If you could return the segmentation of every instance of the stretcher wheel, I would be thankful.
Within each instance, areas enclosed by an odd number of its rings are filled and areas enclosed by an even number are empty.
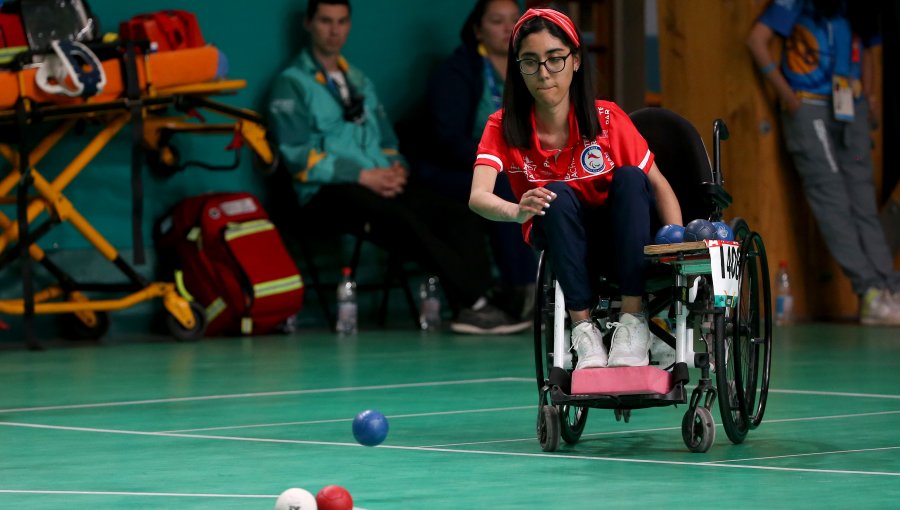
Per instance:
[[[567,405],[557,406],[557,410],[560,420],[560,434],[563,440],[569,444],[576,444],[579,440],[584,430],[587,421],[588,411],[588,407],[579,407]]]
[[[708,409],[704,407],[696,407],[694,410],[688,409],[683,418],[682,425],[682,436],[685,444],[689,450],[695,453],[703,453],[707,451],[715,441],[715,424],[712,415]]]
[[[93,324],[87,324],[76,314],[64,314],[60,316],[60,327],[62,336],[68,340],[79,341],[95,341],[100,339],[108,332],[110,325],[110,320],[107,312],[97,311],[93,313],[95,319]]]
[[[195,319],[195,324],[193,328],[187,329],[179,323],[172,314],[166,317],[166,324],[169,331],[174,338],[178,341],[196,341],[203,337],[206,326],[206,318],[204,308],[198,302],[192,301],[188,304]]]
[[[628,423],[630,421],[631,411],[630,409],[626,409],[616,408],[614,411],[615,418],[617,422],[622,420],[624,418],[625,423]]]
[[[559,414],[555,406],[549,405],[542,405],[539,410],[537,428],[537,434],[542,450],[548,452],[552,452],[557,450],[559,446],[560,430]]]

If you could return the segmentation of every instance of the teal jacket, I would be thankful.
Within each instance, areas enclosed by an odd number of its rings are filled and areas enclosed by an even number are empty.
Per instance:
[[[395,160],[407,165],[397,150],[398,144],[397,137],[371,82],[364,74],[341,58],[340,62],[350,82],[364,98],[365,120],[359,124],[345,120],[341,103],[331,91],[308,50],[304,50],[275,80],[269,102],[270,127],[276,136],[280,157],[295,178],[301,204],[306,203],[324,184],[357,182],[361,170],[376,167],[389,167]]]

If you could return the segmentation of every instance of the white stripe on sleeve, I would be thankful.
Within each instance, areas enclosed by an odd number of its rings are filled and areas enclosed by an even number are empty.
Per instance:
[[[476,165],[478,162],[478,160],[483,159],[494,162],[498,167],[499,165],[498,171],[503,171],[503,164],[501,160],[497,157],[489,154],[478,154],[476,158]]]
[[[644,158],[638,166],[640,169],[644,170],[646,165],[649,160],[651,153],[649,149],[645,155]]]

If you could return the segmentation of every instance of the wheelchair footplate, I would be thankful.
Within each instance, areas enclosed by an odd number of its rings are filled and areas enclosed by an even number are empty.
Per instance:
[[[550,399],[556,405],[573,405],[606,409],[634,409],[664,406],[688,402],[684,386],[687,381],[687,368],[667,371],[654,366],[635,367],[593,368],[574,370],[571,375],[554,367],[551,377]]]

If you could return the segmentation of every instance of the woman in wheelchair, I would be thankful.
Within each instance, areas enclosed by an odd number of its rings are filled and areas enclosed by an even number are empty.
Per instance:
[[[643,308],[644,280],[644,247],[651,240],[651,213],[654,208],[662,224],[682,224],[681,209],[671,186],[656,166],[653,154],[627,114],[612,102],[595,100],[589,72],[582,68],[581,35],[568,16],[552,9],[530,9],[518,20],[510,40],[510,56],[502,109],[489,118],[478,150],[469,204],[475,212],[494,221],[515,221],[521,223],[525,240],[537,249],[545,250],[565,296],[565,302],[572,324],[571,342],[578,359],[577,368],[647,366],[650,334]],[[608,259],[611,254],[622,298],[620,318],[608,325],[614,329],[608,354],[601,334],[589,315],[597,296],[591,289],[599,260]],[[498,172],[506,172],[519,203],[508,202],[493,193]]]

